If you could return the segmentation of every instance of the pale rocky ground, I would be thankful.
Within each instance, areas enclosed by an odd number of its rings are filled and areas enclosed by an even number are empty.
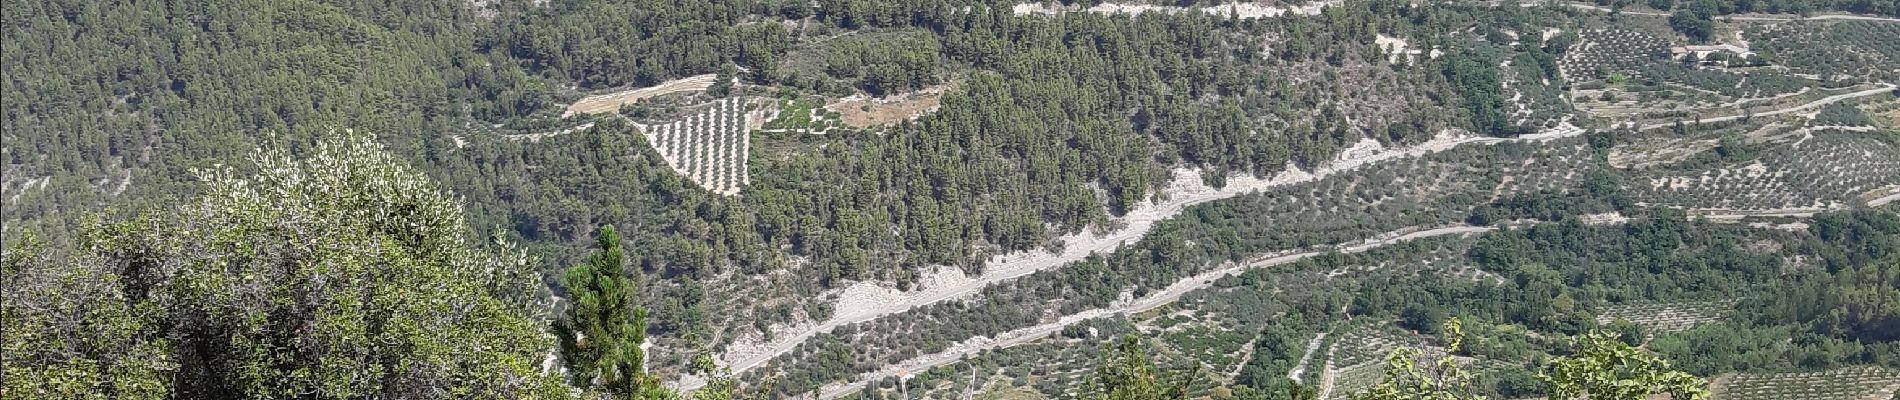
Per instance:
[[[1865,200],[1865,204],[1869,207],[1879,207],[1896,201],[1900,201],[1900,185],[1872,190],[1859,196]]]
[[[1578,217],[1581,222],[1587,225],[1619,225],[1628,222],[1629,219],[1625,216],[1618,212],[1607,212],[1609,213],[1590,214],[1582,215]]]
[[[1340,1],[1314,1],[1305,5],[1289,7],[1271,6],[1253,2],[1242,2],[1194,8],[1141,4],[1105,3],[1086,8],[1070,6],[1055,6],[1041,2],[1016,4],[1012,10],[1017,15],[1040,14],[1050,15],[1068,12],[1085,12],[1107,14],[1138,14],[1146,12],[1184,12],[1192,10],[1219,16],[1236,16],[1243,19],[1251,19],[1267,17],[1276,17],[1288,14],[1301,15],[1317,15],[1326,7],[1337,3]]]
[[[1395,64],[1405,61],[1416,61],[1421,54],[1427,58],[1434,59],[1442,55],[1443,51],[1436,48],[1432,49],[1428,52],[1421,49],[1410,48],[1406,40],[1381,34],[1377,34],[1375,38],[1375,45],[1386,52],[1389,62]]]
[[[1699,324],[1713,321],[1720,317],[1720,312],[1732,305],[1732,301],[1720,301],[1716,302],[1626,305],[1608,307],[1596,317],[1599,324],[1608,324],[1620,319],[1651,329],[1669,332],[1685,330]]]
[[[1447,150],[1462,144],[1491,144],[1510,141],[1542,141],[1581,135],[1583,130],[1567,123],[1558,128],[1516,138],[1479,137],[1456,131],[1443,132],[1431,141],[1407,148],[1387,149],[1375,140],[1365,139],[1342,152],[1338,159],[1311,174],[1290,166],[1287,171],[1267,180],[1249,176],[1231,177],[1225,187],[1216,190],[1201,183],[1200,170],[1178,169],[1161,202],[1137,208],[1124,217],[1125,228],[1103,236],[1080,234],[1062,238],[1066,244],[1061,254],[1038,252],[1009,254],[992,261],[977,278],[965,276],[956,268],[941,267],[926,276],[919,291],[901,292],[887,283],[861,282],[841,291],[832,319],[809,330],[763,345],[754,342],[727,353],[723,360],[735,371],[750,369],[784,352],[816,334],[845,324],[866,321],[926,304],[970,295],[988,284],[1025,275],[1078,260],[1091,252],[1104,251],[1138,240],[1156,221],[1176,215],[1190,205],[1292,183],[1311,181],[1371,163]],[[853,392],[869,381],[911,371],[918,371],[979,352],[1024,343],[1080,321],[1121,313],[1151,309],[1170,302],[1188,292],[1211,284],[1216,278],[1260,266],[1290,263],[1319,252],[1285,254],[1185,279],[1142,299],[1124,299],[1115,307],[1091,310],[1063,317],[1051,323],[1007,332],[995,338],[974,338],[952,346],[944,352],[920,357],[863,375],[856,383],[831,385],[824,393],[830,397]],[[1408,229],[1370,238],[1360,243],[1341,246],[1340,251],[1355,252],[1412,239],[1451,234],[1474,234],[1492,229],[1487,227],[1456,226],[1422,230]]]
[[[630,104],[644,99],[667,94],[706,90],[716,81],[716,75],[707,74],[673,80],[650,87],[631,89],[618,92],[584,97],[568,107],[563,117],[578,114],[616,112],[622,104]]]
[[[824,109],[839,113],[839,121],[848,125],[861,128],[867,128],[893,124],[907,120],[914,120],[919,117],[933,112],[939,107],[942,94],[956,87],[954,82],[924,88],[917,91],[881,97],[873,97],[860,93],[847,97],[838,99],[826,104]]]
[[[594,126],[594,123],[588,122],[577,126],[551,131],[533,133],[502,135],[506,138],[519,141],[523,140],[531,142],[537,142],[544,139],[569,133],[586,130]],[[461,147],[461,140],[457,139],[458,147]]]
[[[30,178],[22,182],[17,187],[10,182],[5,187],[5,192],[10,192],[8,199],[9,203],[17,202],[19,198],[29,190],[42,190],[50,183],[51,177],[47,176],[36,178]]]
[[[1207,288],[1220,278],[1236,275],[1247,270],[1288,264],[1325,253],[1323,250],[1293,253],[1286,253],[1246,263],[1231,264],[1226,268],[1183,279],[1162,290],[1137,299],[1124,298],[1109,307],[1084,311],[1064,316],[1052,322],[1002,333],[994,337],[976,337],[951,345],[946,351],[922,356],[891,365],[877,371],[862,374],[852,383],[829,385],[820,398],[830,399],[854,392],[874,381],[890,377],[904,377],[911,373],[954,362],[985,351],[1015,346],[1046,337],[1068,326],[1087,320],[1125,314],[1145,312],[1171,303],[1188,293]],[[1492,227],[1452,226],[1400,234],[1396,232],[1379,236],[1385,239],[1370,239],[1358,244],[1339,246],[1336,250],[1348,253],[1367,251],[1375,248],[1421,238],[1449,235],[1470,235],[1497,229]]]
[[[1122,218],[1122,229],[1099,236],[1086,232],[1060,238],[1065,244],[1061,253],[1053,254],[1043,251],[1020,252],[999,256],[986,264],[981,275],[970,278],[954,267],[940,266],[921,279],[921,289],[907,292],[898,290],[892,283],[868,281],[857,283],[837,292],[834,315],[827,321],[817,324],[800,324],[797,332],[775,332],[775,340],[765,343],[755,334],[742,337],[721,357],[722,363],[736,372],[746,371],[793,348],[814,335],[848,324],[867,321],[920,306],[970,295],[991,283],[1012,279],[1079,260],[1094,252],[1109,252],[1122,245],[1137,242],[1158,221],[1174,216],[1192,205],[1285,185],[1316,180],[1332,174],[1357,168],[1371,163],[1447,150],[1463,144],[1490,144],[1513,141],[1541,141],[1582,135],[1583,129],[1566,124],[1558,128],[1516,138],[1481,137],[1457,131],[1447,131],[1420,145],[1399,149],[1385,149],[1377,141],[1366,139],[1343,151],[1339,159],[1311,173],[1289,166],[1286,171],[1268,179],[1244,175],[1231,177],[1224,188],[1214,189],[1203,184],[1198,170],[1178,169],[1161,201],[1137,207]]]
[[[1313,339],[1309,340],[1301,357],[1294,368],[1290,370],[1287,377],[1296,382],[1301,382],[1308,363],[1311,358],[1325,338],[1328,332],[1319,332]]]
[[[1170,303],[1186,293],[1207,287],[1219,278],[1254,268],[1291,263],[1320,253],[1316,252],[1280,252],[1254,261],[1183,279],[1166,288],[1139,299],[1125,297],[1110,307],[1067,315],[1045,324],[1011,331],[992,337],[972,338],[953,345],[944,352],[922,356],[862,375],[851,383],[835,383],[824,388],[821,398],[834,398],[857,391],[869,382],[923,371],[987,351],[1018,345],[1041,338],[1084,320],[1145,311]],[[888,312],[887,304],[929,302],[967,293],[959,292],[943,293],[961,288],[979,289],[987,283],[1035,272],[1034,266],[1014,263],[1012,273],[997,270],[972,279],[952,270],[938,270],[921,293],[934,293],[938,296],[915,296],[871,283],[863,283],[846,290],[838,310],[849,308],[856,315],[881,315]],[[1320,170],[1320,174],[1300,174],[1299,178],[1282,177],[1266,180],[1235,180],[1231,185],[1250,187],[1269,187],[1278,182],[1315,179],[1331,173],[1390,158],[1443,150],[1464,143],[1494,143],[1505,140],[1544,140],[1581,134],[1582,129],[1566,126],[1517,139],[1482,138],[1448,135],[1413,148],[1393,150],[1384,148],[1375,141],[1365,140],[1343,152],[1340,159]],[[1420,230],[1416,228],[1392,232],[1336,247],[1341,252],[1357,252],[1414,239],[1446,235],[1472,235],[1495,229],[1491,227],[1450,226]],[[1840,203],[1810,207],[1769,210],[1731,210],[1693,209],[1705,219],[1738,221],[1747,216],[1809,216],[1816,212],[1839,209]],[[1665,307],[1644,312],[1646,321],[1663,329],[1679,329],[1712,319],[1713,315],[1689,308]],[[1190,170],[1177,170],[1177,178],[1168,191],[1171,198],[1198,198],[1221,192],[1199,185],[1198,173]],[[1581,215],[1586,224],[1613,225],[1627,222],[1628,218],[1618,213]],[[1328,365],[1321,378],[1323,390],[1329,391],[1336,376],[1355,366],[1340,368]],[[1749,165],[1732,172],[1740,174],[1766,174],[1765,166]],[[1806,229],[1805,222],[1770,224],[1777,229]],[[1900,197],[1900,188],[1891,188],[1891,193],[1881,192],[1887,201]],[[1057,260],[1061,257],[1033,256],[1014,260]]]

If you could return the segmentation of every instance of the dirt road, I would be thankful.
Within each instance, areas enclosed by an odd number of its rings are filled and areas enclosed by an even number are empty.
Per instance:
[[[1796,112],[1806,111],[1847,99],[1875,95],[1890,92],[1896,89],[1893,84],[1883,84],[1883,87],[1830,96],[1797,106],[1752,114],[1756,117],[1764,117]],[[1745,113],[1736,115],[1700,119],[1699,123],[1709,123],[1720,122],[1744,118],[1750,115]],[[1659,123],[1639,127],[1642,131],[1670,127],[1675,123]]]
[[[1896,192],[1893,194],[1870,200],[1866,203],[1870,207],[1879,207],[1895,201],[1900,201],[1900,192]]]
[[[1319,332],[1315,337],[1309,340],[1301,357],[1294,368],[1289,371],[1287,378],[1295,382],[1301,382],[1307,366],[1313,355],[1329,332]]]
[[[1233,177],[1221,190],[1201,186],[1198,175],[1178,174],[1165,201],[1143,205],[1124,216],[1125,228],[1100,236],[1085,232],[1060,238],[1065,244],[1060,254],[1037,251],[1013,253],[998,258],[985,265],[984,274],[974,279],[963,279],[951,285],[931,286],[912,292],[900,292],[869,281],[845,290],[833,316],[823,323],[805,327],[797,332],[779,332],[770,343],[751,344],[750,348],[734,345],[720,359],[735,373],[743,373],[785,353],[818,334],[843,326],[906,312],[914,308],[973,294],[991,284],[1018,278],[1080,260],[1093,253],[1110,253],[1124,244],[1137,242],[1152,228],[1154,223],[1177,215],[1190,206],[1280,186],[1313,181],[1338,173],[1393,159],[1413,157],[1472,144],[1485,145],[1509,142],[1535,142],[1580,136],[1585,131],[1572,125],[1514,138],[1466,136],[1441,137],[1416,146],[1400,149],[1379,149],[1376,142],[1358,145],[1342,153],[1341,158],[1311,173],[1292,169],[1268,180],[1249,176]],[[697,389],[702,382],[690,377],[677,382],[677,387],[684,390]],[[875,301],[853,300],[863,296]]]
[[[568,107],[563,117],[579,114],[613,112],[618,110],[621,105],[631,103],[643,99],[668,94],[704,90],[710,87],[716,80],[716,76],[712,74],[705,74],[668,81],[651,87],[639,88],[613,93],[586,97],[581,99]]]
[[[1248,270],[1289,264],[1325,253],[1324,250],[1279,255],[1197,275],[1179,280],[1165,289],[1140,299],[1103,308],[1084,311],[1062,317],[1053,322],[1001,333],[992,338],[976,337],[953,345],[943,352],[921,356],[868,373],[860,374],[854,382],[827,386],[821,390],[821,399],[834,399],[860,390],[871,382],[899,375],[926,371],[934,367],[956,362],[985,351],[1006,348],[1030,342],[1058,332],[1063,328],[1086,320],[1148,311],[1176,301],[1185,294],[1208,287],[1221,278],[1240,274]],[[1469,235],[1495,231],[1498,227],[1458,225],[1405,233],[1400,231],[1379,235],[1362,243],[1337,246],[1333,249],[1343,253],[1356,253],[1417,239],[1451,235]],[[1319,342],[1323,340],[1325,333],[1321,334],[1310,341],[1306,353],[1289,378],[1297,380]],[[1331,391],[1332,360],[1329,354],[1320,386],[1321,391]],[[1786,216],[1811,216],[1815,210],[1771,210],[1790,211]],[[1709,214],[1703,218],[1741,217],[1733,214]]]
[[[1747,21],[1790,21],[1813,20],[1853,20],[1891,22],[1900,22],[1900,18],[1893,18],[1874,16],[1843,14],[1829,14],[1804,17],[1797,15],[1733,15],[1717,16],[1713,19],[1720,20]],[[1583,3],[1565,3],[1569,6],[1578,9],[1604,12],[1613,12],[1612,8]],[[1672,14],[1661,12],[1650,12],[1623,10],[1619,12],[1624,15],[1633,15],[1667,17]],[[1518,3],[1523,7],[1534,7],[1544,3]]]
[[[1042,338],[1059,331],[1063,328],[1085,320],[1148,311],[1176,301],[1185,294],[1209,287],[1220,278],[1237,275],[1248,270],[1289,264],[1327,252],[1310,251],[1282,255],[1242,264],[1185,278],[1160,291],[1130,302],[1080,312],[1059,318],[1057,321],[998,334],[995,338],[977,337],[953,345],[946,351],[914,358],[870,373],[860,374],[856,381],[823,389],[820,399],[832,399],[860,390],[871,382],[915,371],[920,372],[989,350],[1011,347]],[[1335,247],[1337,251],[1349,253],[1365,251],[1384,246],[1422,238],[1450,235],[1465,235],[1493,231],[1496,227],[1462,226],[1451,226],[1401,234],[1396,232],[1379,236],[1387,239],[1372,240],[1362,244]]]

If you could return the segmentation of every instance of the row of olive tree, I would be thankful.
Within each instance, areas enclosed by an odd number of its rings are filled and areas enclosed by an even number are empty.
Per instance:
[[[1677,400],[1701,400],[1709,397],[1705,381],[1674,369],[1658,356],[1631,346],[1610,333],[1593,332],[1576,338],[1576,353],[1549,361],[1537,379],[1545,384],[1549,399],[1644,400],[1660,395]],[[1384,379],[1374,387],[1348,395],[1351,400],[1484,400],[1476,374],[1467,371],[1454,354],[1458,352],[1462,341],[1462,330],[1459,320],[1451,318],[1441,327],[1449,354],[1426,363],[1418,350],[1407,348],[1396,349],[1389,354]],[[1103,355],[1103,363],[1096,371],[1092,396],[1104,400],[1158,400],[1187,398],[1193,373],[1174,376],[1161,372],[1145,354],[1137,338],[1130,335]],[[1284,391],[1255,393],[1261,399],[1292,400],[1317,400],[1316,390],[1290,382]]]

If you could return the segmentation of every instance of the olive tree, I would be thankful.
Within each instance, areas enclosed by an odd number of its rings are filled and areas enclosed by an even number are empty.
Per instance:
[[[205,190],[181,205],[149,210],[134,218],[91,224],[73,249],[52,252],[21,239],[7,248],[4,276],[5,393],[38,398],[563,398],[568,394],[558,379],[540,372],[540,363],[554,347],[535,311],[538,288],[526,254],[505,243],[473,243],[460,204],[420,173],[394,159],[367,135],[347,133],[325,138],[297,157],[284,150],[257,151],[246,165],[222,165],[195,171]]]

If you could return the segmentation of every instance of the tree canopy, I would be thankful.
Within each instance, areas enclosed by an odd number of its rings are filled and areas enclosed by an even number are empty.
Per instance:
[[[199,169],[206,193],[180,206],[146,211],[134,218],[89,224],[82,246],[69,252],[51,251],[23,239],[10,245],[6,254],[4,324],[7,392],[62,398],[464,398],[468,397],[559,398],[567,392],[559,380],[539,372],[540,360],[553,348],[535,320],[538,289],[528,256],[507,243],[471,244],[460,205],[420,174],[392,158],[365,134],[341,134],[297,155],[280,149],[257,152],[248,165]]]
[[[553,328],[560,345],[562,358],[574,385],[581,387],[600,387],[609,392],[620,396],[637,398],[657,398],[666,395],[657,378],[645,372],[645,353],[641,347],[646,337],[646,310],[637,304],[636,285],[627,276],[619,237],[612,226],[604,226],[597,231],[598,251],[589,258],[588,262],[568,269],[561,282],[568,291],[571,304]]]

